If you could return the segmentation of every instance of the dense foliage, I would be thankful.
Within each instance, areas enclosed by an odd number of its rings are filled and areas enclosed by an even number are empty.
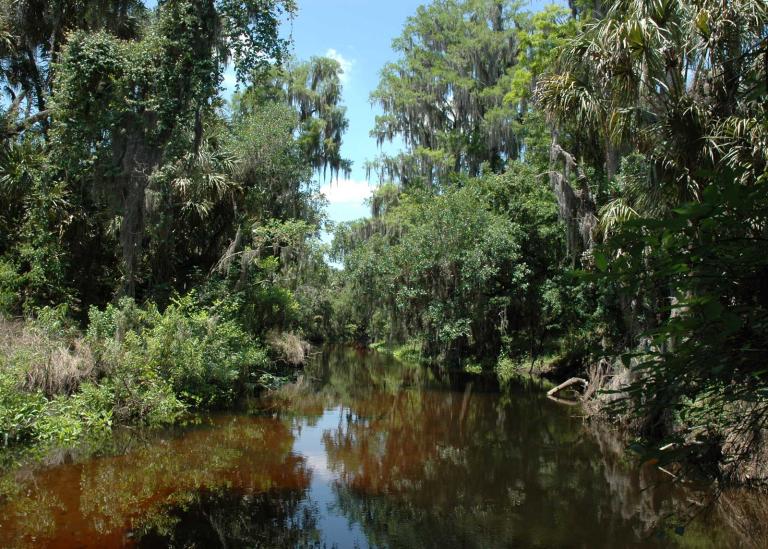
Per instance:
[[[762,2],[742,1],[725,4],[705,1],[675,2],[614,2],[563,50],[556,68],[538,90],[541,104],[560,121],[574,143],[594,143],[579,162],[602,172],[590,194],[596,210],[596,225],[582,247],[593,256],[596,267],[622,295],[623,331],[629,347],[645,343],[624,360],[632,364],[625,401],[642,420],[642,432],[651,439],[672,439],[683,452],[699,453],[701,443],[715,446],[729,462],[754,459],[766,426],[766,305],[766,205],[765,198],[768,114],[765,105],[768,81],[768,7]],[[741,479],[765,473],[758,469],[740,471]],[[618,352],[615,344],[606,350]]]
[[[394,185],[383,185],[371,201],[372,218],[339,228],[334,249],[344,264],[344,286],[350,298],[337,300],[351,333],[392,346],[403,345],[422,358],[474,365],[496,361],[505,372],[541,355],[554,355],[555,375],[580,373],[590,381],[589,393],[610,413],[619,414],[650,446],[672,448],[654,459],[716,458],[725,474],[737,473],[740,480],[767,476],[759,464],[766,433],[766,273],[766,183],[768,114],[766,110],[768,11],[764,2],[656,1],[570,2],[570,13],[552,7],[536,14],[523,13],[515,2],[438,0],[418,9],[393,45],[402,58],[385,68],[372,100],[385,109],[372,133],[381,140],[402,138],[406,151],[371,166]]]
[[[292,1],[166,0],[152,9],[130,0],[41,3],[0,0],[0,80],[6,95],[0,116],[0,310],[6,316],[0,368],[0,428],[7,438],[40,440],[116,421],[151,421],[174,417],[189,407],[225,405],[254,386],[273,384],[274,364],[297,365],[304,358],[304,338],[353,340],[391,348],[436,363],[512,371],[544,359],[551,376],[588,376],[591,402],[626,420],[647,447],[667,448],[659,460],[706,457],[740,480],[767,476],[759,461],[766,447],[768,330],[767,192],[768,136],[768,7],[760,0],[652,0],[580,1],[528,13],[512,0],[435,0],[418,8],[392,46],[399,58],[384,67],[370,100],[382,110],[371,133],[379,142],[403,143],[402,152],[369,163],[382,182],[370,201],[371,217],[338,226],[330,254],[344,269],[329,268],[318,236],[326,222],[316,176],[348,174],[351,166],[340,150],[348,123],[341,99],[341,66],[333,59],[290,60],[278,25],[297,8]],[[227,62],[233,65],[241,87],[227,106],[220,86]]]
[[[562,23],[567,12],[552,6],[535,16],[521,11],[519,2],[478,0],[474,1],[440,1],[419,7],[415,15],[407,20],[402,35],[393,41],[393,49],[402,55],[401,59],[384,67],[379,86],[372,94],[371,100],[382,107],[384,114],[377,117],[372,134],[380,144],[400,137],[408,149],[395,157],[384,156],[370,166],[383,180],[396,179],[405,186],[442,186],[453,172],[475,176],[485,171],[501,172],[509,162],[519,159],[531,144],[526,142],[532,133],[525,123],[534,75],[546,62],[553,48],[563,40],[571,26]]]
[[[0,312],[3,332],[0,359],[0,435],[7,441],[67,442],[115,423],[172,421],[188,409],[225,406],[257,388],[276,384],[283,369],[303,363],[309,338],[321,338],[330,306],[324,290],[330,274],[318,236],[325,220],[317,175],[349,169],[340,149],[347,122],[341,100],[340,65],[332,59],[314,58],[304,64],[288,59],[288,42],[279,36],[280,23],[297,9],[293,1],[168,0],[151,9],[138,2],[47,3],[41,18],[36,2],[0,3],[0,76],[7,98],[0,113]],[[239,78],[239,90],[229,105],[222,95],[223,74],[228,64]]]
[[[406,148],[399,156],[379,159],[370,167],[394,184],[381,186],[371,200],[372,218],[338,228],[333,251],[345,266],[343,278],[351,298],[336,306],[341,316],[346,315],[347,331],[389,346],[406,345],[428,359],[445,359],[454,364],[496,363],[500,356],[505,364],[520,363],[524,354],[532,361],[541,356],[583,354],[588,342],[570,344],[601,323],[591,312],[594,284],[581,285],[566,275],[567,248],[556,199],[546,183],[549,162],[547,121],[532,100],[539,81],[555,60],[557,52],[577,30],[566,10],[552,6],[532,15],[513,2],[478,1],[438,2],[419,8],[393,46],[403,57],[385,68],[371,99],[385,109],[372,133],[381,141],[402,138]]]
[[[555,267],[565,253],[554,200],[529,167],[517,163],[505,174],[467,180],[465,185],[454,187],[437,196],[422,192],[399,193],[392,187],[382,187],[372,201],[382,210],[371,219],[352,223],[337,229],[334,251],[344,262],[357,329],[374,340],[395,344],[415,340],[421,343],[422,351],[429,357],[440,356],[455,363],[467,357],[495,360],[503,346],[514,344],[538,352],[548,336],[548,325],[557,321],[554,309],[562,306],[559,290],[551,284]]]

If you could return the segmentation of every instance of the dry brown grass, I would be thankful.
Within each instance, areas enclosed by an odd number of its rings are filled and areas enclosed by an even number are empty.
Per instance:
[[[723,413],[730,418],[721,434],[722,438],[720,472],[726,480],[735,485],[759,486],[765,488],[768,484],[768,431],[765,418],[768,414],[768,406],[762,402],[756,402],[736,401],[729,404]]]
[[[298,366],[304,363],[311,347],[309,343],[303,340],[295,334],[288,332],[284,332],[270,331],[266,337],[266,342],[278,359],[290,365]]]
[[[82,338],[76,337],[70,341],[54,337],[24,322],[0,319],[0,362],[4,367],[16,370],[19,378],[19,388],[28,391],[41,390],[47,395],[70,394],[77,390],[83,381],[93,378],[95,371],[95,363],[89,347]]]

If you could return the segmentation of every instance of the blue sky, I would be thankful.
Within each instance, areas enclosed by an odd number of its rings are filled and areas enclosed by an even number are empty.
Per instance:
[[[344,69],[344,99],[350,126],[344,138],[342,153],[354,162],[351,178],[323,183],[322,190],[330,202],[328,213],[332,221],[345,221],[365,216],[369,212],[363,202],[373,188],[366,180],[364,165],[366,160],[375,158],[379,153],[374,139],[369,136],[378,110],[370,105],[369,96],[378,83],[380,70],[385,63],[395,58],[391,48],[392,39],[400,34],[406,18],[414,13],[420,2],[412,0],[304,0],[299,2],[299,14],[285,30],[292,36],[296,58],[307,59],[314,55],[324,55],[336,58]]]
[[[339,222],[361,218],[368,214],[368,209],[364,202],[374,188],[375,182],[367,182],[364,166],[366,161],[373,159],[382,152],[369,134],[374,124],[375,116],[381,112],[379,108],[370,104],[369,95],[377,86],[381,69],[388,62],[397,59],[391,48],[392,39],[400,35],[406,19],[429,0],[299,0],[299,12],[293,20],[283,26],[283,35],[292,37],[294,56],[300,60],[306,60],[313,56],[330,56],[340,62],[344,70],[343,81],[343,101],[347,109],[349,128],[344,138],[342,154],[354,162],[351,177],[321,182],[321,191],[329,200],[328,214],[332,221]],[[564,0],[531,0],[525,9],[536,10],[549,3],[565,4]],[[224,84],[230,91],[234,86],[234,75],[231,70],[226,74]],[[395,145],[385,145],[384,152],[393,152],[398,149]],[[326,233],[324,240],[330,239]]]

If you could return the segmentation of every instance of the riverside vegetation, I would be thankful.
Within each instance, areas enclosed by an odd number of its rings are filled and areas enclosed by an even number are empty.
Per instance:
[[[371,134],[380,142],[403,140],[403,152],[371,161],[367,169],[381,182],[370,200],[371,217],[337,226],[330,247],[320,245],[319,232],[327,225],[315,175],[349,173],[340,147],[347,122],[341,99],[340,64],[330,59],[292,60],[279,23],[298,8],[292,1],[169,0],[152,9],[137,1],[85,2],[84,9],[3,0],[0,4],[0,77],[5,89],[0,167],[0,306],[4,312],[0,357],[0,429],[6,442],[67,443],[120,422],[171,422],[190,409],[225,406],[262,387],[272,387],[304,358],[306,340],[354,341],[397,350],[400,355],[470,371],[495,370],[501,375],[542,366],[558,381],[576,374],[588,380],[587,410],[620,419],[641,454],[671,467],[701,466],[705,473],[736,484],[765,481],[768,335],[768,175],[768,6],[759,0],[661,0],[574,1],[531,13],[510,0],[437,0],[418,8],[392,46],[400,58],[384,67],[371,100],[382,108]],[[222,98],[222,73],[231,61],[242,85],[229,103]],[[344,266],[340,271],[326,264],[326,254]]]
[[[2,118],[3,140],[0,164],[0,306],[4,312],[0,374],[0,428],[5,444],[28,442],[70,444],[83,435],[109,429],[113,424],[173,422],[188,410],[226,406],[260,387],[274,386],[286,369],[302,362],[307,347],[301,338],[318,338],[330,306],[322,290],[331,274],[323,259],[317,235],[325,222],[323,201],[312,173],[348,169],[338,150],[347,121],[340,100],[340,64],[324,57],[302,62],[287,59],[288,43],[277,35],[281,19],[295,11],[293,2],[171,1],[152,9],[131,0],[86,4],[84,9],[54,3],[4,2],[0,5],[2,80],[8,95]],[[228,61],[245,84],[227,106],[222,98],[222,74]]]

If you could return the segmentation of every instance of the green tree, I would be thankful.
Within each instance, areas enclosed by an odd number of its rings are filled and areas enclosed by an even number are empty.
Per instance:
[[[49,103],[55,83],[54,74],[55,64],[59,61],[67,40],[67,34],[78,29],[94,32],[102,30],[122,39],[136,38],[141,32],[147,11],[142,1],[130,0],[93,0],[82,2],[71,0],[59,0],[51,2],[32,0],[4,0],[0,4],[0,56],[1,62],[0,78],[10,102],[10,107],[6,113],[3,137],[15,135],[38,123],[47,128],[50,115]]]
[[[384,180],[396,180],[408,185],[437,186],[443,176],[450,173],[479,174],[485,162],[492,171],[502,171],[506,163],[519,157],[522,145],[519,111],[504,100],[510,81],[514,80],[521,50],[520,28],[526,21],[516,2],[489,0],[438,1],[418,8],[416,14],[407,20],[402,35],[393,42],[393,48],[402,55],[401,59],[384,67],[379,85],[370,98],[382,107],[384,114],[378,117],[372,133],[380,143],[401,137],[408,152],[392,158],[383,157],[375,166]]]
[[[348,288],[358,306],[358,323],[370,337],[400,344],[415,339],[422,342],[425,355],[432,358],[440,356],[454,363],[472,356],[484,360],[496,358],[504,345],[515,345],[515,352],[537,350],[545,336],[544,319],[537,311],[543,306],[545,283],[555,273],[563,252],[554,201],[543,186],[538,185],[531,169],[521,164],[513,164],[507,174],[467,180],[461,188],[451,189],[440,195],[414,191],[397,194],[392,186],[383,186],[373,198],[374,218],[342,226],[337,232],[333,247],[337,258],[343,258]]]
[[[313,169],[325,176],[329,169],[332,177],[342,173],[349,176],[352,163],[341,155],[342,136],[348,127],[345,108],[341,103],[342,86],[341,81],[342,68],[338,61],[324,57],[313,57],[308,61],[290,63],[283,67],[275,67],[270,71],[257,74],[253,85],[234,98],[235,117],[249,115],[268,102],[287,103],[296,111],[298,118],[295,131],[301,150]]]
[[[560,193],[561,212],[567,223],[581,230],[574,249],[592,251],[593,260],[585,264],[605,273],[621,303],[626,338],[608,350],[615,353],[627,345],[638,350],[625,388],[633,416],[642,418],[643,433],[651,440],[672,436],[682,442],[683,452],[700,453],[694,441],[712,443],[734,463],[747,456],[765,423],[764,374],[766,294],[760,281],[765,271],[765,209],[763,188],[768,154],[764,134],[768,118],[763,100],[766,90],[765,40],[768,35],[768,10],[764,3],[747,0],[725,4],[705,0],[680,2],[613,2],[585,24],[582,32],[562,50],[556,70],[538,85],[539,102],[558,122],[558,130],[573,149],[567,154],[555,140],[552,159],[564,158],[573,178],[563,173],[556,176],[562,189],[592,204],[590,223],[579,222],[579,204]]]

